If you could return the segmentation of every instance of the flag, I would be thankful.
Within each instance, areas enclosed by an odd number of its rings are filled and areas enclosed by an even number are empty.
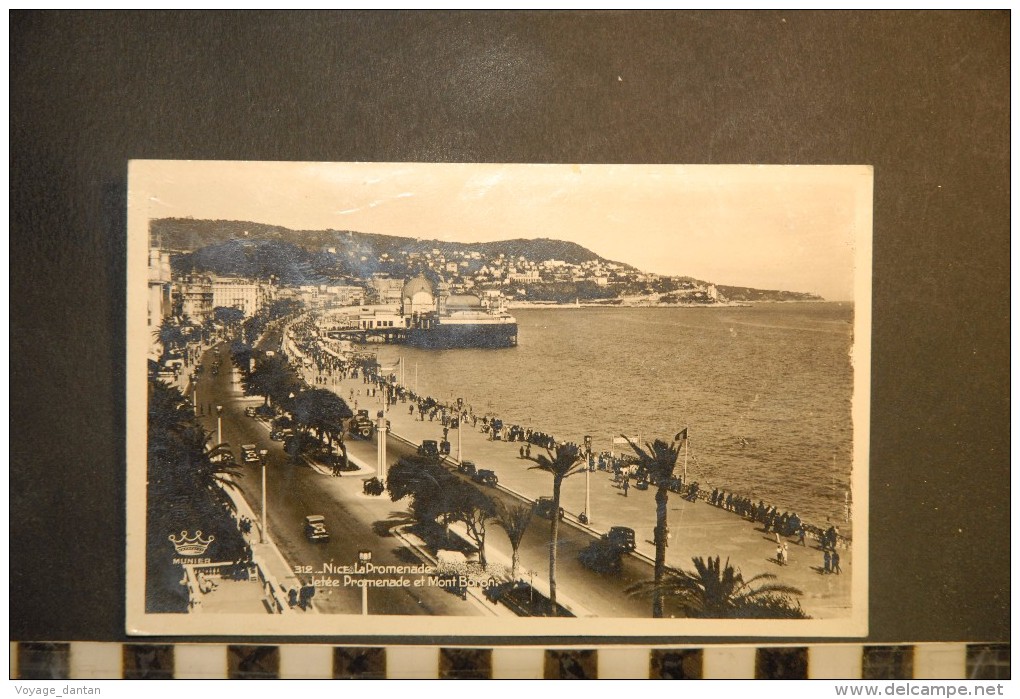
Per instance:
[[[674,439],[675,442],[680,442],[688,439],[688,428],[686,427],[677,434]]]

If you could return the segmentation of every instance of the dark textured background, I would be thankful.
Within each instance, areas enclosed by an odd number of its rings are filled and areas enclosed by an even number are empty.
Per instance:
[[[873,374],[871,468],[871,641],[1009,641],[1009,55],[1010,15],[1005,11],[956,13],[272,13],[10,13],[10,166],[11,640],[124,640],[124,335],[126,164],[130,158],[634,163],[864,163],[875,167]]]

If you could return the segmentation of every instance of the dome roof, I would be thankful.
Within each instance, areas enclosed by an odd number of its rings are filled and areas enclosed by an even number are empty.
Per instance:
[[[403,286],[401,295],[403,299],[411,299],[416,294],[422,292],[433,294],[432,284],[422,275],[419,275],[407,281]]]

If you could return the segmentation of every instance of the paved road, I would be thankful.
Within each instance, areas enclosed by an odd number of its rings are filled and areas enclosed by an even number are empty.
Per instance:
[[[587,611],[599,617],[642,617],[651,615],[651,601],[628,595],[624,590],[634,583],[651,577],[652,569],[648,563],[633,556],[624,555],[619,572],[603,574],[595,573],[580,563],[577,555],[597,538],[591,534],[564,521],[560,524],[557,566],[557,589],[560,596],[576,601]],[[534,516],[527,530],[520,546],[521,571],[534,571],[536,579],[548,579],[551,524],[549,520]],[[504,531],[493,523],[487,527],[486,548],[491,560],[495,550],[509,560],[512,548]],[[393,464],[399,457],[413,455],[416,450],[403,441],[390,437],[387,442],[387,461]],[[373,443],[352,441],[347,444],[351,453],[370,463],[376,463],[376,453]],[[527,501],[503,490],[479,486],[489,495],[510,504],[526,504]],[[458,474],[462,479],[471,480],[466,475]]]
[[[845,617],[850,609],[853,551],[841,550],[843,575],[821,575],[822,552],[813,540],[805,547],[796,545],[796,537],[788,539],[791,564],[780,567],[775,560],[776,535],[763,533],[761,525],[701,501],[693,503],[672,493],[668,503],[670,538],[666,564],[690,570],[692,557],[720,556],[741,570],[746,580],[761,573],[777,575],[780,583],[792,585],[805,592],[800,600],[806,612],[817,619]],[[589,480],[594,530],[605,531],[616,524],[634,528],[639,549],[648,559],[654,556],[652,533],[655,523],[654,489],[640,491],[632,487],[626,496],[609,474],[595,471]],[[518,458],[519,444],[488,441],[478,430],[467,428],[462,436],[464,457],[475,461],[480,467],[495,470],[502,484],[529,499],[551,495],[551,475],[528,467],[533,464]],[[564,570],[558,577],[558,593],[591,602],[592,611],[602,614],[603,606],[618,607],[632,578],[651,579],[651,565],[629,557],[619,580],[596,574],[582,567],[567,573],[565,565],[576,562],[576,552],[584,545],[569,537],[561,543],[559,560]],[[390,413],[394,431],[416,443],[424,439],[442,439],[441,423],[412,419],[405,403],[398,403]],[[566,512],[576,514],[585,510],[585,476],[581,473],[565,481],[561,500]],[[363,406],[376,411],[380,399],[365,398],[365,385],[356,379],[334,382],[330,378],[325,385],[349,400],[352,390]],[[529,541],[533,547],[525,566],[546,576],[549,568],[543,540],[534,550],[534,530],[529,529]],[[506,538],[496,527],[490,529],[491,542]],[[449,433],[456,454],[456,431]],[[650,603],[637,616],[648,616]],[[374,464],[374,452],[368,456]]]
[[[387,535],[377,522],[385,520],[391,505],[380,513],[377,501],[360,496],[360,481],[327,478],[304,464],[294,465],[283,450],[282,443],[270,440],[266,424],[244,415],[244,407],[260,402],[243,396],[235,382],[226,344],[220,348],[220,370],[215,376],[212,372],[217,356],[212,349],[203,358],[204,370],[198,380],[199,403],[205,404],[204,424],[216,434],[216,417],[209,414],[209,406],[222,405],[222,436],[240,461],[240,444],[252,443],[268,451],[267,491],[270,536],[290,565],[309,565],[318,572],[324,563],[351,564],[357,560],[359,549],[372,550],[374,564],[413,564],[421,562],[398,539]],[[485,613],[477,604],[435,587],[371,589],[368,595],[370,613],[402,615],[476,615]],[[357,614],[361,612],[361,591],[353,587],[319,588],[315,602],[322,612]],[[239,481],[241,492],[255,513],[261,513],[261,482],[259,465],[244,465],[245,476]],[[323,514],[333,537],[326,543],[310,543],[303,533],[303,517],[308,514]]]

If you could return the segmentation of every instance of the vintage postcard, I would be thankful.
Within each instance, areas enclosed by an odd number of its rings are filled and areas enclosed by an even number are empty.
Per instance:
[[[720,166],[132,161],[129,166],[127,421],[127,630],[129,634],[386,636],[651,637],[679,644],[684,637],[857,637],[868,633],[868,474],[873,170],[868,166]]]

